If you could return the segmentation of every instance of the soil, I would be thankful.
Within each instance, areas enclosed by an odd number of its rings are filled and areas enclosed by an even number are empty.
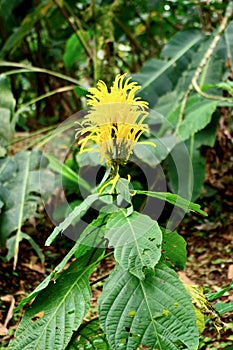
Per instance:
[[[187,253],[188,257],[186,270],[182,275],[190,282],[202,286],[205,292],[215,292],[229,285],[233,278],[233,259],[232,255],[233,239],[233,181],[232,170],[233,138],[223,117],[220,121],[217,133],[217,140],[213,148],[207,148],[203,150],[206,160],[206,169],[205,190],[203,196],[198,200],[202,207],[208,214],[207,219],[197,215],[187,215],[178,228],[178,232],[183,235],[187,243]],[[2,336],[0,343],[0,350],[5,349],[20,321],[23,310],[13,313],[13,307],[17,304],[37,286],[60,260],[70,248],[65,238],[61,238],[55,246],[43,247],[44,242],[51,232],[53,226],[49,219],[44,215],[43,222],[39,219],[27,223],[24,228],[35,240],[40,246],[45,256],[45,263],[42,264],[29,244],[23,241],[20,245],[20,255],[16,270],[12,270],[12,261],[8,262],[4,259],[5,250],[0,250],[1,267],[0,274],[0,329]],[[211,323],[208,326],[201,337],[200,349],[233,349],[233,313],[223,315],[222,320],[228,325],[223,333],[218,334]],[[100,278],[108,273],[114,266],[113,258],[108,258],[106,262],[102,263],[92,276],[92,280]],[[101,293],[101,283],[93,289],[93,315],[96,311],[95,307],[97,298]],[[233,290],[229,290],[220,300],[225,303],[233,300]]]

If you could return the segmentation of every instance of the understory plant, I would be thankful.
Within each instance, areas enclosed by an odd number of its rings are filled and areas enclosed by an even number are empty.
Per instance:
[[[83,120],[76,123],[76,140],[79,151],[77,162],[89,168],[97,164],[96,182],[90,189],[80,190],[83,197],[81,203],[75,206],[60,224],[56,226],[46,242],[48,246],[63,233],[74,240],[73,246],[61,262],[32,293],[21,302],[18,309],[34,300],[27,309],[16,332],[15,338],[10,342],[9,350],[92,349],[157,349],[161,350],[198,349],[199,335],[204,329],[206,320],[210,320],[219,332],[224,327],[217,312],[204,295],[200,287],[186,284],[180,279],[177,271],[185,269],[186,257],[186,243],[182,236],[170,229],[169,218],[183,215],[188,212],[195,212],[203,216],[207,216],[199,205],[168,191],[161,191],[156,176],[162,176],[155,173],[153,168],[144,168],[133,155],[134,149],[140,149],[141,160],[159,151],[155,142],[149,141],[149,129],[150,113],[147,103],[136,95],[140,87],[136,82],[132,82],[124,75],[117,75],[109,91],[104,82],[99,81],[96,88],[89,89],[88,102],[90,108]],[[105,258],[111,258],[113,269],[105,272],[97,279],[93,273],[99,266],[104,264]],[[96,284],[103,286],[101,295],[98,299],[98,313],[93,312],[92,291]],[[159,215],[153,215],[158,208],[162,208]],[[151,198],[150,210],[145,210]],[[149,180],[154,179],[153,190]],[[213,297],[218,297],[221,293],[215,293]],[[168,129],[167,136],[172,137]]]

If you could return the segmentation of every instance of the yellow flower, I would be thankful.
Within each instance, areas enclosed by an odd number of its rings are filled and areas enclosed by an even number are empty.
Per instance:
[[[121,75],[117,75],[109,91],[106,85],[103,81],[99,81],[96,88],[91,88],[88,90],[90,94],[87,95],[88,99],[88,103],[91,107],[88,113],[80,124],[81,128],[78,132],[76,136],[80,138],[78,142],[80,146],[80,153],[94,150],[90,146],[94,143],[98,146],[101,156],[101,160],[105,160],[107,166],[114,167],[114,164],[119,164],[126,163],[135,145],[138,141],[142,133],[148,131],[148,125],[143,123],[148,114],[147,109],[149,104],[134,95],[141,87],[135,82],[130,82],[131,77],[125,80],[126,74]]]

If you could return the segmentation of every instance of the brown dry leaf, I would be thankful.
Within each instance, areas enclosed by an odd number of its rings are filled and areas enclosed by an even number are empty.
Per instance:
[[[39,264],[25,263],[20,264],[30,269],[39,273],[44,274],[45,272],[45,267],[42,265]]]
[[[233,279],[233,264],[231,264],[230,266],[229,264],[228,271],[228,279],[231,279],[229,280]]]
[[[5,325],[4,326],[1,322],[0,324],[0,336],[3,336],[8,335],[8,330]]]
[[[7,327],[7,325],[13,316],[13,312],[15,305],[15,300],[13,296],[8,294],[9,295],[2,296],[1,299],[3,301],[10,303],[10,306],[8,311],[7,314],[6,318],[4,322],[4,327]]]
[[[208,222],[210,223],[205,223],[200,225],[196,225],[195,228],[199,230],[203,230],[208,231],[213,230],[221,226],[221,223],[217,222],[216,223]]]
[[[189,279],[183,271],[178,271],[178,275],[181,281],[186,284],[189,285],[195,285],[195,281],[194,283],[190,278]]]

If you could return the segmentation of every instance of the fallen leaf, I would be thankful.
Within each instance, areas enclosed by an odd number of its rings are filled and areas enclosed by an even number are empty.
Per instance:
[[[44,274],[45,272],[45,267],[39,264],[25,263],[20,264],[30,269],[31,270],[35,271],[39,273]]]
[[[178,273],[180,280],[184,283],[188,285],[195,285],[195,281],[194,283],[190,278],[189,279],[183,271],[178,271]]]
[[[228,279],[231,279],[229,280],[233,279],[233,264],[231,264],[230,266],[229,264],[228,271]]]
[[[1,322],[0,324],[0,334],[1,336],[8,335],[8,330]]]
[[[13,296],[8,294],[9,295],[6,295],[1,297],[1,301],[7,302],[10,303],[10,306],[8,311],[7,314],[6,318],[4,322],[4,327],[7,327],[7,325],[12,318],[13,316],[13,312],[15,305],[15,300]]]

